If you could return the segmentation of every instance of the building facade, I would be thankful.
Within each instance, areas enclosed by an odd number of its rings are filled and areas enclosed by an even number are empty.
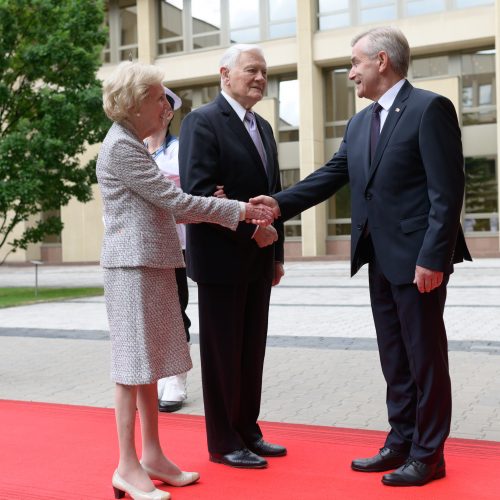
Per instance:
[[[413,51],[408,78],[415,86],[435,91],[449,97],[455,105],[461,126],[465,159],[466,189],[462,220],[469,247],[475,257],[500,255],[498,151],[500,132],[497,126],[497,75],[496,41],[500,36],[500,14],[494,0],[270,0],[109,0],[106,4],[106,21],[109,28],[109,40],[104,52],[99,77],[105,78],[120,61],[133,58],[165,69],[165,83],[183,99],[183,106],[176,114],[172,127],[175,134],[183,117],[191,110],[212,100],[219,91],[218,63],[223,52],[232,43],[257,43],[263,48],[268,65],[269,77],[267,97],[255,107],[273,126],[278,146],[283,185],[290,186],[322,165],[339,147],[348,118],[371,102],[357,98],[354,85],[347,77],[350,68],[351,40],[357,33],[378,25],[397,25],[406,35]],[[286,224],[286,256],[291,257],[314,257],[349,258],[350,194],[347,185],[327,202],[310,209]],[[95,262],[99,260],[102,227],[99,188],[94,186],[94,202],[83,204],[73,202],[60,210],[65,227],[62,234],[9,257],[7,262],[26,261],[35,258],[50,262]],[[99,148],[93,148],[86,154],[95,155]]]

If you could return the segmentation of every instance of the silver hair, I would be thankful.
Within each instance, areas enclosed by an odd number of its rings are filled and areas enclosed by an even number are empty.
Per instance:
[[[377,53],[381,51],[386,52],[390,61],[392,68],[399,76],[403,77],[407,76],[410,59],[410,47],[407,39],[400,29],[392,26],[384,26],[371,29],[360,34],[354,37],[350,45],[353,46],[359,41],[364,38],[368,38],[368,43],[366,48],[367,54],[370,58],[376,57]]]
[[[161,84],[164,78],[164,72],[156,66],[128,61],[124,61],[118,65],[114,72],[103,82],[103,108],[107,116],[113,121],[120,122],[127,120],[131,113],[137,110],[148,94],[151,86]]]
[[[231,46],[226,50],[221,58],[219,66],[220,68],[224,67],[228,69],[231,69],[235,67],[241,54],[244,52],[256,52],[264,58],[263,50],[257,45],[251,44],[236,44]]]

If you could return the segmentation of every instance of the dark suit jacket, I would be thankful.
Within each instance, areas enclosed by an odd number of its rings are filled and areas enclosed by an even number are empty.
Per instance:
[[[453,104],[446,98],[431,92],[414,88],[409,82],[405,82],[390,109],[381,133],[373,160],[370,164],[370,126],[372,105],[359,112],[349,122],[340,149],[328,163],[291,188],[274,196],[279,203],[282,215],[286,219],[328,198],[346,183],[350,182],[352,207],[351,244],[351,276],[367,261],[359,249],[365,226],[368,225],[376,254],[386,278],[395,285],[413,282],[416,265],[448,273],[452,272],[454,263],[470,258],[460,224],[464,187],[464,176],[461,134]]]
[[[212,197],[217,185],[223,185],[228,198],[247,202],[249,198],[261,194],[276,194],[281,188],[276,144],[270,124],[256,113],[257,123],[267,155],[267,176],[258,152],[244,125],[225,98],[220,94],[214,101],[190,113],[183,119],[180,136],[179,160],[181,188],[188,193]],[[281,220],[275,223],[279,239],[274,245],[261,249],[252,238],[256,226],[242,222],[234,233],[216,225],[206,224],[188,225],[187,230],[187,273],[195,282],[216,284],[246,282],[264,274],[272,278],[274,271],[274,261],[283,261],[283,227]]]

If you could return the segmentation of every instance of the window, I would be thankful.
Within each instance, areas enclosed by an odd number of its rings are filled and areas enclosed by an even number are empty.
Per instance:
[[[479,105],[488,105],[492,104],[492,86],[489,82],[488,84],[485,84],[479,85]]]
[[[498,190],[496,162],[494,158],[480,157],[466,158],[465,163],[465,206],[464,229],[466,233],[477,232],[485,232],[498,233]]]
[[[355,114],[355,85],[348,77],[350,67],[344,67],[326,71],[325,77],[325,138],[339,138],[343,137],[348,120]]]
[[[184,51],[183,32],[183,19],[182,0],[178,1],[159,1],[158,30],[159,35],[158,46],[158,54],[160,55]]]
[[[120,60],[122,61],[138,57],[138,45],[137,22],[137,9],[135,1],[122,1],[120,4],[120,45],[119,50]]]
[[[279,142],[293,142],[299,140],[299,92],[298,81],[295,76],[292,77],[281,77],[279,84]]]
[[[337,236],[350,235],[351,231],[351,193],[349,183],[343,187],[332,197],[328,201],[328,236]]]
[[[398,19],[455,10],[484,5],[495,5],[494,0],[349,0],[318,0],[318,30],[328,30],[371,23],[382,23]]]
[[[465,8],[484,5],[490,5],[495,3],[494,0],[455,0],[456,9],[457,8]]]
[[[226,0],[158,0],[159,9],[158,24],[158,51],[160,55],[181,52],[186,52],[213,47],[227,46],[232,43],[253,43],[276,38],[294,36],[296,31],[296,0],[252,0],[245,2]]]
[[[360,8],[360,12],[359,19],[361,24],[373,23],[396,19],[397,18],[396,5],[396,0],[387,1],[375,0],[359,0]]]
[[[192,41],[193,49],[199,49],[218,46],[221,44],[220,34],[221,24],[221,6],[219,0],[191,0]]]
[[[461,79],[462,107],[462,122],[464,126],[479,124],[496,123],[495,54],[495,49],[486,49],[468,53],[457,53],[446,55],[414,58],[411,62],[411,79],[425,78],[457,74]]]
[[[176,135],[179,133],[181,121],[190,111],[210,102],[217,96],[220,90],[219,84],[203,86],[182,88],[171,88],[182,100],[182,105],[180,109],[175,112],[171,127],[172,132]]]
[[[294,36],[296,32],[296,0],[269,0],[269,39]]]
[[[495,61],[495,50],[483,50],[472,53],[461,55],[462,79],[462,108],[463,124],[468,125],[490,123],[496,123]]]
[[[259,2],[248,2],[230,2],[229,7],[230,39],[231,43],[252,43],[258,41],[260,38],[260,15]]]
[[[355,114],[355,84],[348,77],[350,66],[327,70],[325,73],[325,139],[339,139],[343,137],[348,120]],[[351,212],[350,187],[347,185],[342,188],[332,197],[328,200],[328,211],[327,236],[344,236],[350,234],[351,226]]]
[[[325,30],[345,27],[352,25],[349,4],[349,0],[319,0],[319,30]]]
[[[108,40],[103,54],[104,62],[111,63],[117,63],[124,60],[135,59],[138,57],[137,9],[135,1],[129,0],[110,0],[108,3],[108,9],[106,15],[106,23],[109,30]]]
[[[433,56],[429,57],[413,58],[410,63],[412,76],[415,79],[449,75],[449,58],[446,54],[441,56]]]
[[[299,182],[300,178],[300,172],[298,167],[293,169],[286,169],[280,171],[281,183],[283,190],[288,188]],[[298,215],[286,221],[284,225],[284,229],[285,237],[289,238],[292,237],[301,237],[301,216],[299,213]]]
[[[159,0],[158,29],[158,54],[161,55],[221,46],[221,0]]]
[[[444,11],[446,7],[445,0],[408,0],[406,3],[406,15],[410,17],[415,16],[427,14],[437,12]]]

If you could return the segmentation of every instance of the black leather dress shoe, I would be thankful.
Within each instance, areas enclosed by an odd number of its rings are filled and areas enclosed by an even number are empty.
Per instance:
[[[159,400],[158,404],[158,408],[160,412],[169,412],[167,413],[175,412],[181,409],[183,405],[183,401],[167,401]]]
[[[442,458],[438,463],[432,464],[426,464],[417,460],[409,458],[406,463],[395,471],[389,474],[385,474],[382,478],[383,484],[391,486],[422,486],[433,480],[443,478],[446,476],[446,470],[444,458]]]
[[[285,456],[287,453],[287,449],[283,446],[266,442],[262,437],[259,440],[247,446],[254,453],[260,456],[271,457],[276,457]]]
[[[226,465],[237,468],[246,468],[250,469],[263,468],[267,468],[267,461],[263,458],[255,454],[246,448],[236,450],[227,454],[223,454],[211,453],[209,456],[210,461]]]
[[[407,454],[384,447],[380,449],[378,454],[370,458],[354,459],[351,464],[351,468],[356,471],[367,472],[380,472],[395,469],[405,464],[408,458]]]

